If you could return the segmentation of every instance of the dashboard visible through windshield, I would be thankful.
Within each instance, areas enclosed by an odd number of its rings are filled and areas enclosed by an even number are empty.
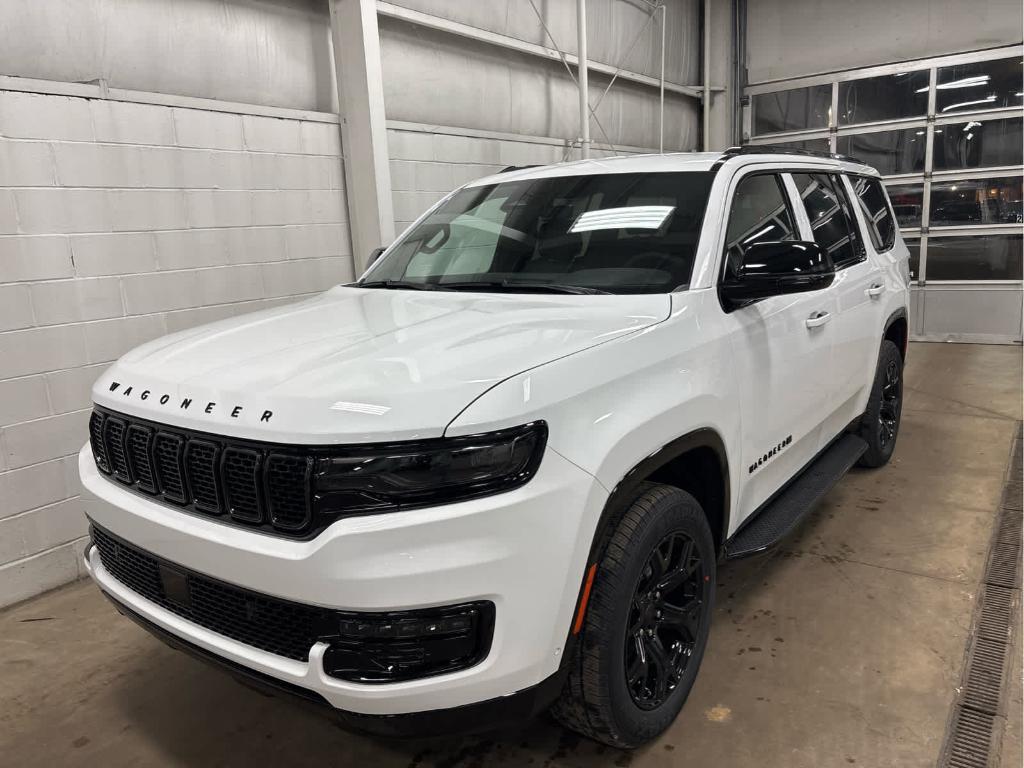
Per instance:
[[[455,193],[401,239],[357,284],[361,287],[436,290],[629,294],[669,292],[688,285],[712,179],[711,171],[692,172],[600,174],[527,179],[466,188]]]

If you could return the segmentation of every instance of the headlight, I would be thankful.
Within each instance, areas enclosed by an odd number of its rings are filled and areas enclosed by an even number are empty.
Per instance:
[[[520,427],[470,436],[380,446],[352,447],[333,455],[316,459],[314,470],[314,509],[318,515],[343,516],[347,514],[362,514],[447,503],[503,492],[524,484],[534,475],[540,463],[546,442],[547,428],[545,422],[535,422]]]

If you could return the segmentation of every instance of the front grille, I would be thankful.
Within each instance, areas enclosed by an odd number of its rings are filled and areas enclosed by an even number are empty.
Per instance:
[[[298,448],[218,436],[177,429],[96,408],[90,420],[90,438],[97,467],[104,473],[149,496],[155,496],[196,513],[271,532],[300,537],[313,533],[311,509],[312,456]]]
[[[329,625],[332,611],[282,600],[221,582],[171,564],[131,545],[94,525],[91,530],[92,540],[98,549],[103,566],[115,579],[133,591],[173,613],[214,632],[250,646],[281,656],[301,661],[308,661],[308,653],[323,628]],[[177,583],[176,589],[167,588],[167,583]]]
[[[488,655],[493,640],[495,605],[489,601],[394,612],[362,612],[340,611],[294,603],[226,583],[158,558],[93,524],[90,531],[104,569],[126,588],[173,613],[218,634],[279,656],[308,663],[310,650],[316,642],[328,643],[322,663],[325,673],[336,678],[368,684],[394,682],[453,672],[476,665]]]

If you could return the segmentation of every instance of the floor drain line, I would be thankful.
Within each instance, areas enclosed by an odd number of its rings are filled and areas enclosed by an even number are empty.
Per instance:
[[[1021,426],[1018,425],[984,574],[975,609],[959,696],[954,706],[938,768],[997,768],[1005,716],[1005,704],[1016,623],[1015,616],[1020,596],[1020,567],[1022,528],[1022,453]]]

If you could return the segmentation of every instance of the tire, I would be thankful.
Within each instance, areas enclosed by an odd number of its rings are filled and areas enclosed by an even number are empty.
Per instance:
[[[892,341],[883,340],[879,354],[878,364],[867,408],[861,418],[858,434],[868,445],[868,449],[858,461],[858,466],[874,468],[884,466],[890,459],[893,453],[899,430],[902,409],[903,375],[903,359],[897,347]]]
[[[634,748],[658,736],[676,719],[695,681],[707,641],[714,603],[716,551],[708,523],[700,504],[689,494],[672,486],[644,483],[612,534],[598,563],[576,657],[572,660],[568,680],[551,712],[563,725],[587,737],[617,748]],[[642,645],[649,662],[645,665],[639,651]],[[663,591],[654,589],[656,583],[669,584]],[[660,579],[656,569],[668,564]],[[627,664],[634,681],[627,681]],[[643,627],[653,627],[651,635]]]

